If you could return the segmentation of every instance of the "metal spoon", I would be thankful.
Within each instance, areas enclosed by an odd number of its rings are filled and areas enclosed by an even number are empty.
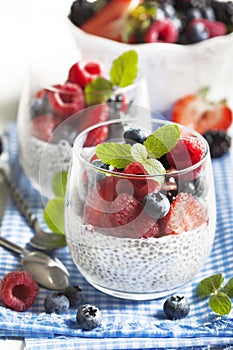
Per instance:
[[[34,279],[42,286],[48,289],[53,290],[62,290],[69,285],[69,273],[66,268],[60,260],[52,257],[45,253],[40,251],[34,251],[30,252],[7,240],[1,237],[0,238],[0,246],[8,249],[18,254],[23,255],[21,262],[22,267],[25,271],[29,272]]]
[[[38,220],[27,205],[22,195],[19,190],[8,177],[5,170],[2,168],[0,168],[0,175],[3,179],[7,187],[12,198],[20,211],[24,216],[26,220],[35,233],[31,239],[29,243],[34,248],[42,250],[54,250],[66,246],[66,240],[64,234],[59,234],[46,232],[42,230],[39,224]]]

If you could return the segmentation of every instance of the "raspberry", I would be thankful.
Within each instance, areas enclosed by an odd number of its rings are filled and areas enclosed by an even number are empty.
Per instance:
[[[48,113],[36,117],[31,120],[31,135],[43,141],[48,142],[57,126],[59,125],[60,121],[58,117],[53,114],[49,113]]]
[[[109,105],[107,103],[103,104],[92,106],[88,108],[81,112],[80,117],[78,121],[79,129],[79,131],[86,129],[91,126],[105,121],[108,120],[109,115],[110,111]]]
[[[53,111],[59,115],[64,119],[81,110],[85,107],[85,97],[82,88],[78,85],[68,82],[62,85],[59,84],[53,85],[54,91],[49,93],[49,102]]]
[[[122,193],[118,195],[118,196],[112,203],[110,209],[111,207],[111,220],[114,226],[123,226],[135,220],[138,216],[142,210],[142,207],[140,202],[134,197],[129,194],[125,193]]]
[[[102,76],[103,74],[102,68],[100,64],[97,62],[88,61],[84,60],[80,60],[80,61],[76,63],[70,68],[68,76],[68,81],[79,85],[83,88],[88,84],[98,77]]]
[[[84,145],[84,147],[89,147],[94,146],[105,141],[107,138],[109,134],[109,127],[107,126],[102,126],[90,131],[87,136]]]
[[[142,200],[144,197],[144,193],[148,190],[149,191],[150,186],[154,184],[152,183],[147,181],[146,176],[142,176],[148,174],[144,167],[143,166],[140,162],[132,162],[124,169],[123,173],[133,175],[128,178],[128,179],[132,184],[134,188],[134,194],[137,199]],[[137,177],[132,176],[135,174]]]
[[[39,292],[39,288],[37,284],[29,273],[25,271],[14,271],[5,275],[2,280],[0,286],[0,298],[4,303],[7,306],[11,308],[16,311],[25,311],[32,306]]]
[[[172,43],[176,43],[178,38],[178,30],[173,23],[171,19],[167,18],[162,19],[164,20],[157,20],[150,25],[145,34],[144,41],[147,43],[159,42]]]
[[[157,221],[149,216],[143,211],[136,221],[135,224],[135,238],[141,238],[158,237],[160,234],[160,227]]]

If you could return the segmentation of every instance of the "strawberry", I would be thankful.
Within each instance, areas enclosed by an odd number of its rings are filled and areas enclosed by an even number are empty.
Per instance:
[[[60,119],[56,116],[54,114],[48,113],[36,117],[34,118],[30,121],[31,125],[30,124],[31,132],[32,136],[33,136],[43,141],[48,142],[52,135],[55,129],[59,124],[60,123]]]
[[[61,116],[65,119],[75,113],[81,110],[85,107],[85,100],[84,93],[82,89],[79,85],[69,82],[62,85],[61,84],[57,84],[53,86],[54,90],[50,92],[48,97],[52,110],[56,113]]]
[[[200,140],[198,138],[194,137],[187,136],[185,137],[181,137],[178,141],[174,148],[168,153],[167,152],[166,158],[171,167],[175,169],[180,170],[185,169],[193,165],[198,163],[203,157],[205,152],[204,146]]]
[[[107,139],[109,132],[109,127],[107,126],[102,126],[90,131],[87,136],[84,145],[84,147],[89,147],[94,146],[103,142]]]
[[[125,20],[127,16],[127,12],[129,11],[135,0],[111,0],[108,4],[79,27],[87,33],[103,37],[114,40],[120,41],[122,31],[124,27]]]
[[[68,74],[68,80],[69,82],[77,84],[83,88],[88,84],[98,77],[102,76],[103,74],[103,70],[101,66],[98,62],[84,60],[80,60],[73,65],[71,67]]]
[[[208,217],[206,209],[190,194],[180,192],[172,203],[169,212],[164,218],[160,220],[161,231],[162,235],[177,234],[182,234],[180,233],[191,231],[196,229],[208,221]]]
[[[202,134],[209,130],[221,130],[226,131],[230,126],[232,122],[232,110],[228,106],[225,101],[221,101],[217,103],[208,102],[202,94],[191,94],[183,97],[177,100],[174,105],[172,109],[171,116],[171,121],[182,124]]]

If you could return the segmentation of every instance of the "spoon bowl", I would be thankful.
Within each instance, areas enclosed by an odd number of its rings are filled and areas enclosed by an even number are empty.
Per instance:
[[[12,251],[23,256],[21,260],[21,265],[24,270],[31,274],[35,281],[43,287],[52,290],[62,290],[68,286],[69,286],[69,272],[60,260],[56,258],[53,258],[49,255],[43,252],[39,251],[34,251],[30,252],[7,240],[1,237],[0,238],[0,246]]]

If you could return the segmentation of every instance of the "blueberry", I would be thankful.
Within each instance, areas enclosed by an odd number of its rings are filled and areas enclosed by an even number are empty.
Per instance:
[[[204,8],[202,12],[203,13],[203,17],[208,20],[213,21],[215,21],[215,13],[212,7],[208,6],[209,7]]]
[[[189,314],[190,308],[190,306],[188,302],[184,296],[180,296],[176,295],[170,297],[164,302],[163,308],[164,312],[169,319],[174,320],[180,319],[185,317]]]
[[[170,203],[168,199],[163,193],[159,192],[152,192],[145,196],[142,202],[143,207],[146,213],[153,218],[158,219],[159,219],[165,216],[168,212],[170,208]]]
[[[126,143],[132,144],[137,143],[141,143],[141,144],[145,141],[146,137],[145,133],[140,129],[138,128],[129,128],[129,129],[125,131],[123,136]]]
[[[205,25],[201,22],[197,22],[197,23],[192,24],[187,33],[187,36],[190,43],[196,43],[201,41],[206,40],[209,38],[209,32]]]
[[[175,9],[172,5],[168,3],[164,3],[162,6],[162,8],[166,17],[171,18],[171,19],[174,18],[175,14],[176,14],[176,10]]]
[[[73,286],[69,286],[65,288],[63,292],[64,294],[68,299],[71,307],[77,307],[83,303],[84,299],[82,292],[82,290],[79,286],[75,285]]]
[[[200,10],[197,8],[191,8],[187,11],[186,16],[188,17],[186,17],[188,22],[194,19],[202,18],[202,14]]]
[[[61,314],[67,312],[70,306],[70,303],[67,297],[61,292],[53,292],[47,296],[46,297],[44,300],[44,306],[46,313],[51,313],[56,312],[54,313]]]
[[[208,143],[210,149],[210,153],[212,158],[218,158],[229,152],[231,146],[231,142],[232,142],[231,138],[227,133],[227,132],[220,130],[210,130],[206,132],[203,134],[204,137]]]
[[[89,304],[85,304],[80,307],[79,308],[77,312],[76,319],[79,326],[84,330],[91,330],[97,327],[101,324],[102,320],[102,315],[99,309],[95,306]]]

